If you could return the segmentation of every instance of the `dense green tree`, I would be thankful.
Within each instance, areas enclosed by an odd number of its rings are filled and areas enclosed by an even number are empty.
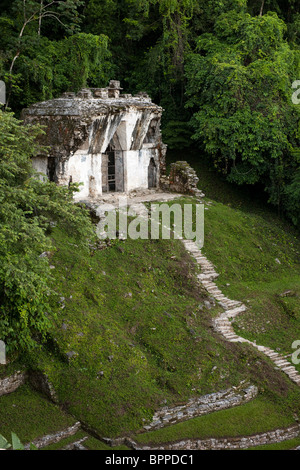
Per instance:
[[[6,80],[9,106],[17,113],[24,107],[34,102],[55,97],[68,90],[76,91],[84,86],[106,86],[110,78],[120,79],[126,91],[135,93],[144,89],[164,109],[162,125],[163,137],[169,148],[181,149],[193,145],[191,121],[197,143],[209,154],[217,167],[225,172],[230,180],[239,184],[259,182],[267,188],[272,203],[286,207],[298,181],[294,174],[298,167],[293,149],[299,147],[298,134],[299,107],[291,103],[291,83],[299,78],[300,8],[298,0],[57,0],[4,0],[0,18],[0,78]]]
[[[8,104],[15,109],[23,108],[35,102],[59,96],[63,91],[77,91],[84,86],[106,86],[112,66],[109,61],[108,41],[106,36],[99,36],[83,33],[78,33],[58,41],[51,41],[47,38],[41,37],[35,42],[27,45],[15,68],[15,74],[6,74],[7,82],[14,80],[14,92]]]
[[[0,337],[6,344],[9,352],[15,349],[27,350],[35,346],[45,339],[51,327],[49,301],[49,282],[51,271],[48,258],[40,255],[52,249],[48,232],[52,224],[59,223],[69,230],[78,234],[83,244],[87,245],[87,238],[92,237],[93,233],[87,212],[72,202],[74,187],[60,187],[50,182],[43,182],[34,175],[30,157],[41,151],[35,141],[41,130],[35,126],[23,126],[12,114],[0,110],[0,272]]]
[[[196,53],[190,54],[186,68],[188,104],[194,111],[192,122],[194,129],[194,137],[202,144],[205,151],[212,156],[215,165],[227,175],[229,180],[238,184],[263,182],[270,195],[270,201],[274,204],[280,205],[283,192],[288,179],[298,165],[291,150],[299,145],[298,124],[300,109],[292,103],[292,83],[300,73],[300,51],[292,50],[284,39],[285,25],[274,13],[253,17],[248,14],[232,11],[219,16],[215,24],[214,34],[205,34],[199,37]]]
[[[104,34],[97,35],[82,33],[79,28],[80,18],[78,11],[83,2],[79,0],[14,0],[0,16],[0,23],[3,33],[0,38],[0,64],[2,64],[3,76],[7,85],[7,105],[18,111],[22,108],[34,102],[57,96],[62,92],[68,90],[76,91],[83,86],[101,86],[107,83],[111,69],[110,56],[108,49],[108,39]]]

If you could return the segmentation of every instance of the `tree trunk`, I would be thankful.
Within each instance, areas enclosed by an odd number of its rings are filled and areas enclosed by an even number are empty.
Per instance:
[[[260,11],[260,15],[258,16],[262,17],[263,13],[264,6],[265,0],[263,0],[261,6]]]
[[[39,37],[41,33],[42,14],[43,4],[43,0],[41,0],[40,3],[40,12],[39,17],[38,32]]]

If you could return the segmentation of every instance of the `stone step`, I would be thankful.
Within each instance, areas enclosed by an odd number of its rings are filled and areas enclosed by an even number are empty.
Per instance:
[[[257,346],[257,349],[261,352],[265,353],[266,352],[266,348],[263,346]]]
[[[201,279],[205,279],[205,277],[212,277],[210,278],[216,277],[216,273],[212,272],[201,272],[201,273],[197,275],[197,278]]]
[[[281,369],[285,372],[297,372],[294,366],[291,366],[287,367],[282,367]]]
[[[208,270],[202,270],[200,274],[207,274],[205,275],[209,274],[215,277],[216,277],[219,275],[213,270],[206,269]],[[206,285],[205,287],[207,287]]]
[[[299,380],[300,382],[300,375],[297,373],[292,373],[288,374],[289,378],[292,380]]]
[[[199,273],[199,275],[197,275],[197,277],[202,279],[205,280],[205,276],[210,276],[210,278],[207,278],[207,280],[212,279],[219,276],[218,275],[218,274],[214,272],[206,271],[202,271],[204,272]]]
[[[238,306],[242,305],[242,302],[241,301],[237,301],[226,298],[227,299],[227,303],[228,303],[232,305]]]
[[[203,285],[206,289],[209,288],[217,288],[217,286],[214,282],[210,281],[203,281]]]
[[[276,358],[280,357],[280,355],[274,351],[273,352],[267,353],[266,353],[270,358],[274,360],[275,357],[278,357]]]
[[[217,289],[211,289],[208,288],[206,289],[210,294],[215,295],[213,294],[218,294],[221,292]]]
[[[226,310],[226,315],[229,317],[234,317],[243,312],[247,309],[246,308],[243,304],[242,306],[237,307],[233,309]]]
[[[277,366],[281,367],[285,366],[289,366],[292,364],[287,361],[283,360],[277,360],[275,361],[274,361]]]
[[[221,331],[234,331],[232,327],[230,326],[232,325],[221,325],[223,326],[219,326],[218,329]]]
[[[241,302],[233,301],[232,301],[226,297],[224,297],[222,301],[223,304],[227,306],[237,307],[237,306],[241,305]]]
[[[229,328],[220,328],[219,331],[220,332],[223,334],[235,334],[233,329],[228,327]]]
[[[197,278],[202,281],[205,280],[212,280],[216,278],[217,276],[213,273],[208,273],[204,272],[197,275]]]
[[[236,334],[231,332],[232,333],[224,333],[224,336],[228,339],[236,339],[238,338],[238,334],[237,336]]]
[[[186,249],[187,248],[189,252],[190,250],[190,254],[191,253],[195,256],[200,253],[198,247],[195,247],[191,245],[187,245],[189,246],[186,245]]]
[[[221,326],[219,327],[226,326],[231,327],[231,323],[226,317],[225,319],[217,320],[215,322],[216,325]]]
[[[200,263],[206,265],[213,266],[213,264],[204,257],[201,255],[194,255],[194,258]]]

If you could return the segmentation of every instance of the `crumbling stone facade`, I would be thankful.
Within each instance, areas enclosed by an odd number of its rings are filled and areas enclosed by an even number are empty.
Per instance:
[[[45,133],[41,138],[41,144],[49,147],[49,153],[36,156],[33,160],[34,167],[39,173],[60,184],[67,185],[71,182],[82,183],[80,191],[74,195],[76,200],[96,199],[104,193],[111,192],[128,192],[139,189],[159,188],[161,178],[164,172],[166,147],[162,141],[160,127],[162,108],[153,103],[148,95],[142,92],[135,96],[128,94],[121,94],[120,81],[111,80],[108,88],[99,88],[83,89],[77,93],[65,93],[59,98],[35,104],[24,110],[22,114],[25,123],[38,123],[44,125]]]
[[[178,161],[171,164],[170,167],[170,174],[167,179],[164,175],[162,178],[163,183],[166,189],[168,188],[171,192],[172,191],[185,194],[189,194],[196,197],[202,197],[205,195],[197,188],[197,184],[199,180],[195,171],[186,161]]]

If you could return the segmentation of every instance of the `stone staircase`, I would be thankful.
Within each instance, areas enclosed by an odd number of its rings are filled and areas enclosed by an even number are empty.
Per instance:
[[[275,366],[283,372],[295,383],[300,387],[300,375],[296,369],[286,358],[270,348],[263,346],[257,345],[255,341],[248,340],[236,334],[232,326],[232,320],[238,315],[246,310],[246,306],[241,302],[227,298],[218,287],[214,281],[219,276],[213,265],[202,253],[196,243],[190,240],[181,240],[188,252],[194,257],[201,269],[201,273],[197,277],[206,290],[221,306],[225,311],[213,320],[213,325],[216,331],[222,335],[226,340],[231,342],[248,343],[261,352],[274,362]]]

